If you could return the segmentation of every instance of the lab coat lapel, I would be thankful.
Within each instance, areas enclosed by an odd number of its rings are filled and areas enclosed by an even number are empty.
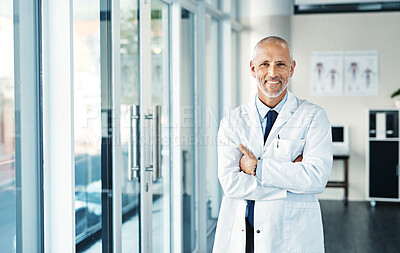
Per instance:
[[[258,150],[262,150],[264,145],[263,136],[263,131],[261,127],[257,110],[253,99],[247,103],[246,110],[242,111],[242,117],[247,120],[246,121],[249,127],[249,143],[253,144],[255,149],[254,151]]]
[[[275,122],[267,139],[265,145],[266,148],[270,146],[270,145],[276,137],[282,128],[286,123],[292,116],[297,109],[298,107],[298,101],[296,97],[288,91],[288,97],[286,102],[282,108]]]

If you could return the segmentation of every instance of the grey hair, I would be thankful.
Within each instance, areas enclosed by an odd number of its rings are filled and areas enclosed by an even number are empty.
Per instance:
[[[256,51],[260,45],[267,42],[271,42],[282,43],[286,45],[288,47],[290,55],[290,60],[291,64],[293,61],[293,57],[291,47],[289,43],[287,41],[280,37],[276,36],[267,36],[269,37],[265,37],[258,42],[255,46],[253,52],[253,62],[255,58]]]

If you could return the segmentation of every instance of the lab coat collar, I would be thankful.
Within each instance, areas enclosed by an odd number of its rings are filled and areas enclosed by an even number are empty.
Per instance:
[[[248,125],[254,130],[250,141],[253,143],[259,143],[260,147],[268,147],[272,142],[275,137],[276,137],[280,130],[295,112],[299,106],[299,102],[298,98],[288,91],[288,95],[287,100],[280,112],[272,128],[265,145],[264,146],[264,141],[263,132],[259,120],[257,109],[253,99],[249,101],[246,105],[247,110],[242,110],[242,117],[246,120]]]

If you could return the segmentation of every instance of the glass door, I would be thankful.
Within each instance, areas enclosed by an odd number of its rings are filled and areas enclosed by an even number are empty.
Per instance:
[[[119,75],[120,80],[121,110],[121,150],[123,178],[122,189],[122,252],[169,252],[170,234],[170,216],[169,175],[170,168],[169,105],[169,5],[160,0],[147,1],[143,0],[120,0],[119,23],[120,32],[119,47],[120,68],[116,71]]]
[[[75,202],[77,252],[170,252],[170,215],[169,176],[170,172],[169,79],[169,5],[161,0],[117,0],[118,5],[105,0],[85,2],[74,0],[74,64],[75,102],[75,183],[76,187]]]

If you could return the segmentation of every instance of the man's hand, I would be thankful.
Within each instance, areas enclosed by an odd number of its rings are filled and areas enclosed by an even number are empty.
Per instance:
[[[294,163],[298,162],[302,162],[303,158],[303,157],[304,156],[300,155],[293,161]]]
[[[254,169],[257,164],[257,158],[241,144],[239,146],[240,151],[244,154],[243,155],[239,162],[239,166],[241,170],[245,173],[250,175],[254,175],[256,174]]]
[[[240,151],[244,154],[243,155],[239,162],[239,166],[241,170],[245,173],[250,175],[254,175],[256,174],[254,169],[257,164],[257,158],[241,144],[239,146]],[[293,161],[293,163],[302,162],[304,156],[300,155]]]

